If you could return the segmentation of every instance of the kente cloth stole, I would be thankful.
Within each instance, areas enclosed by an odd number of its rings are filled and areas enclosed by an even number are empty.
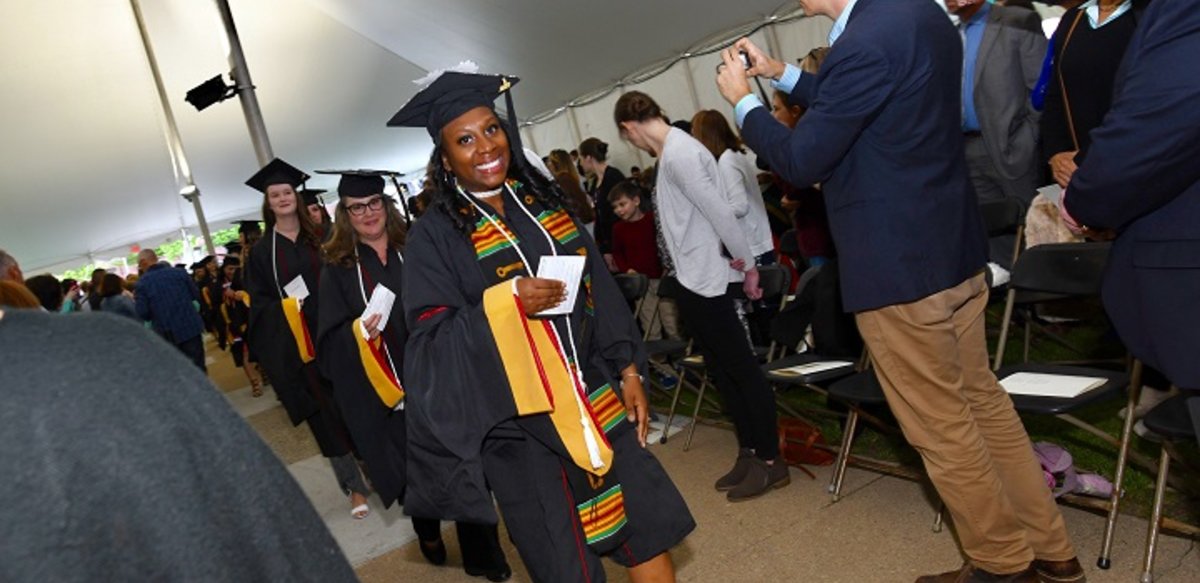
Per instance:
[[[570,346],[560,346],[551,319],[527,317],[510,281],[517,276],[530,276],[529,270],[514,245],[521,242],[500,216],[493,219],[475,214],[475,228],[470,238],[488,287],[484,294],[483,305],[519,415],[548,414],[556,431],[572,460],[561,463],[587,543],[600,555],[615,550],[627,537],[627,522],[620,482],[614,467],[614,455],[607,435],[625,418],[624,407],[610,384],[606,383],[580,396],[588,423],[585,428],[576,399],[575,363],[568,361],[572,356]],[[561,209],[547,209],[518,182],[510,181],[508,185],[512,192],[557,244],[559,254],[587,255],[587,247],[573,220]],[[585,319],[591,319],[590,281],[584,284]],[[598,448],[601,467],[595,467],[589,448]]]

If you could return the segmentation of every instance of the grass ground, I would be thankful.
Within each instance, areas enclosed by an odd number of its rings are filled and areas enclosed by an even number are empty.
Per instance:
[[[1056,307],[1054,314],[1079,319],[1073,322],[1050,325],[1048,329],[1070,344],[1074,350],[1036,334],[1030,348],[1030,360],[1036,362],[1091,359],[1121,359],[1123,350],[1111,331],[1099,305],[1093,302]],[[1098,437],[1053,417],[1022,416],[1032,441],[1054,442],[1070,452],[1078,470],[1098,473],[1111,479],[1116,467],[1116,450]],[[853,451],[858,455],[920,468],[920,458],[899,433],[884,432],[860,422],[860,433],[856,438]],[[1170,475],[1181,479],[1182,488],[1167,490],[1164,516],[1193,525],[1200,525],[1200,475],[1187,469],[1185,464],[1173,462]],[[814,411],[808,419],[815,422],[827,442],[836,446],[841,437],[844,419],[820,413],[838,412],[837,404],[827,404],[824,397],[811,391],[791,389],[779,393],[778,398],[797,409]],[[1150,516],[1155,474],[1152,469],[1130,463],[1125,475],[1125,496],[1122,503],[1122,512],[1144,517]],[[1075,416],[1115,436],[1119,436],[1123,421],[1116,415],[1125,404],[1123,399],[1098,403],[1077,412]],[[1005,364],[1020,363],[1023,356],[1021,327],[1015,325],[1005,351]],[[988,313],[989,345],[994,353],[1003,305],[993,305]],[[1154,461],[1159,457],[1159,445],[1134,436],[1131,449]],[[1183,443],[1178,446],[1183,457],[1195,468],[1200,455],[1195,443]],[[685,390],[678,411],[689,414],[695,402],[695,394]],[[651,399],[661,412],[669,407],[670,395],[656,391]],[[885,409],[876,412],[880,418],[894,425],[889,412]],[[719,400],[715,390],[708,393]]]

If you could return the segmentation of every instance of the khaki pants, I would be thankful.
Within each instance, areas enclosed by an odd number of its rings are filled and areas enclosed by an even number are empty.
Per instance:
[[[653,277],[649,282],[649,287],[637,315],[643,331],[649,331],[647,339],[677,339],[681,338],[678,322],[678,310],[673,299],[659,298],[657,294],[661,280]],[[654,315],[657,308],[657,319]]]
[[[913,302],[856,313],[857,325],[870,350],[877,375],[892,410],[907,440],[921,455],[929,477],[949,510],[965,554],[974,566],[996,574],[1014,573],[1026,568],[1033,559],[1066,560],[1075,556],[1059,510],[1048,488],[1026,432],[1010,400],[989,367],[984,327],[984,311],[989,293],[981,273],[956,286]]]

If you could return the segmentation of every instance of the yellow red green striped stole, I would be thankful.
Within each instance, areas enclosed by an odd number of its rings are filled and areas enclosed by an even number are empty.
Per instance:
[[[543,211],[537,218],[545,230],[551,234],[559,243],[564,245],[578,238],[579,234],[574,222],[566,212],[561,209]]]
[[[602,429],[607,433],[617,426],[625,415],[625,409],[615,391],[609,383],[606,383],[590,394],[589,398],[592,414]]]
[[[383,403],[389,408],[394,409],[404,397],[405,392],[399,381],[394,374],[386,356],[383,352],[383,339],[381,335],[372,340],[363,339],[362,331],[361,318],[353,320],[351,333],[355,339],[365,374],[370,384]]]
[[[309,363],[315,359],[315,348],[307,324],[305,316],[301,310],[299,302],[296,298],[283,298],[282,303],[282,308],[294,341],[295,341],[302,363]]]
[[[483,259],[501,251],[512,247],[510,240],[505,237],[505,232],[514,242],[517,236],[509,230],[499,220],[494,223],[484,216],[477,223],[471,237],[478,259]]]
[[[627,524],[627,520],[621,487],[619,483],[598,496],[578,505],[577,510],[587,543],[591,545],[611,537]]]

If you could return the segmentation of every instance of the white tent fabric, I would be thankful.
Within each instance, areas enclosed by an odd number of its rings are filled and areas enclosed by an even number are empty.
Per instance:
[[[398,0],[229,0],[275,153],[302,168],[373,167],[420,173],[428,159],[430,141],[421,129],[387,129],[383,123],[416,91],[410,80],[470,58],[484,70],[511,73],[524,78],[514,91],[519,116],[533,120],[575,101],[584,104],[522,130],[542,155],[554,147],[576,148],[578,138],[594,135],[610,143],[613,163],[623,169],[652,162],[618,139],[611,112],[620,89],[589,103],[578,98],[607,89],[654,63],[678,57],[702,40],[795,13],[792,0],[675,0],[572,3],[543,0],[495,0],[490,2]],[[90,260],[125,255],[131,245],[152,246],[197,230],[191,206],[181,198],[163,135],[160,110],[128,0],[57,0],[53,2],[0,2],[0,69],[5,72],[6,90],[0,97],[0,121],[6,132],[0,164],[0,247],[15,255],[29,273],[77,267]],[[214,229],[258,213],[260,197],[241,182],[258,168],[239,105],[225,102],[198,113],[182,100],[188,89],[229,68],[216,4],[194,0],[140,0],[147,25],[207,218]],[[675,118],[690,117],[696,106],[729,111],[713,87],[714,54],[678,62],[660,76],[623,85],[652,93]],[[784,57],[792,60],[825,41],[828,19],[795,19],[775,26]],[[311,185],[330,189],[335,179],[318,176]],[[695,97],[686,81],[689,68],[694,79]],[[767,35],[759,31],[755,40],[767,47]]]

